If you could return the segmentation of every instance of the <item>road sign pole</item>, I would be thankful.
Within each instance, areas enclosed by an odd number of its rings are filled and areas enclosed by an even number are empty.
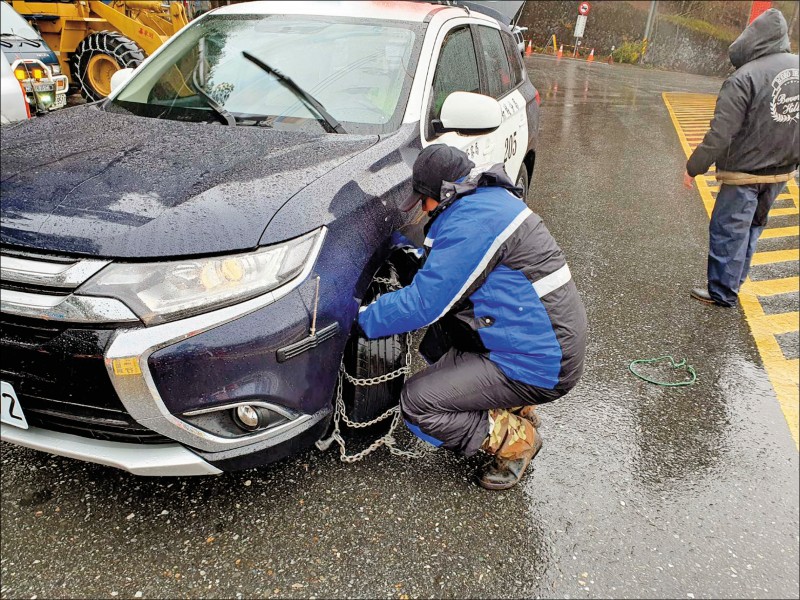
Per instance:
[[[577,51],[580,41],[584,34],[587,18],[586,14],[589,9],[588,3],[583,3],[579,10],[579,14],[577,18],[573,35],[576,40],[573,55],[574,59],[577,55]]]

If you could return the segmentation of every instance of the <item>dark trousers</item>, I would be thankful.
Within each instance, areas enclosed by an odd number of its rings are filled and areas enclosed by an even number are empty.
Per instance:
[[[562,391],[544,389],[518,382],[507,377],[486,355],[450,349],[434,364],[410,378],[405,384],[400,400],[403,416],[413,432],[418,429],[434,443],[467,456],[474,454],[481,446],[489,433],[488,409],[505,409],[551,401],[563,395]]]
[[[709,227],[709,248],[707,273],[708,281],[708,290],[711,297],[722,304],[733,306],[737,300],[739,289],[747,277],[758,239],[768,220],[768,214],[776,198],[785,187],[786,183],[771,183],[740,186],[722,184],[716,199]]]

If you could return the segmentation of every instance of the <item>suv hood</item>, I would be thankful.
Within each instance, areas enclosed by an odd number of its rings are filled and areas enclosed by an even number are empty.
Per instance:
[[[114,258],[149,258],[230,252],[254,248],[270,220],[293,195],[343,162],[374,144],[379,137],[274,131],[261,128],[186,123],[105,112],[96,105],[84,105],[4,128],[0,148],[1,244],[59,253],[73,253]],[[310,223],[297,223],[297,236],[313,228]]]

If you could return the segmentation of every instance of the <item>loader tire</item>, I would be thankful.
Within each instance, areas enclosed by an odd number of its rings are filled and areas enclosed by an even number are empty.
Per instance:
[[[359,379],[373,378],[393,372],[404,366],[407,348],[406,335],[402,334],[375,339],[369,339],[356,335],[351,336],[345,348],[344,361],[347,372]],[[387,382],[369,386],[353,386],[346,379],[343,383],[343,398],[347,413],[351,420],[358,422],[367,422],[377,417],[393,406],[398,405],[400,394],[404,384],[404,377],[400,376]],[[365,305],[390,290],[388,285],[384,283],[372,282],[365,298]],[[378,272],[378,276],[397,281],[397,274],[394,266],[388,263]],[[392,419],[388,419],[382,423],[368,429],[363,433],[374,432],[376,428],[383,430],[387,429]]]
[[[80,89],[82,96],[89,102],[102,99],[109,95],[111,76],[118,70],[125,68],[134,68],[141,64],[145,57],[143,51],[135,42],[119,33],[111,31],[102,31],[90,35],[80,42],[71,58],[71,71],[74,81]]]

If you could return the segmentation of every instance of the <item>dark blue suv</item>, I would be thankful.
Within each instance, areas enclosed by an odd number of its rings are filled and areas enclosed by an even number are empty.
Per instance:
[[[42,120],[5,127],[2,138],[2,308],[2,440],[148,475],[208,474],[266,464],[314,443],[329,427],[338,372],[357,312],[375,275],[388,259],[390,234],[399,230],[412,239],[419,234],[421,215],[400,213],[398,204],[410,190],[410,166],[422,146],[441,142],[461,147],[478,163],[501,163],[526,189],[534,167],[539,101],[506,25],[465,8],[425,3],[290,3],[250,2],[212,11],[193,22],[132,72],[117,73],[109,99],[57,112]],[[381,364],[360,376],[380,374]]]

